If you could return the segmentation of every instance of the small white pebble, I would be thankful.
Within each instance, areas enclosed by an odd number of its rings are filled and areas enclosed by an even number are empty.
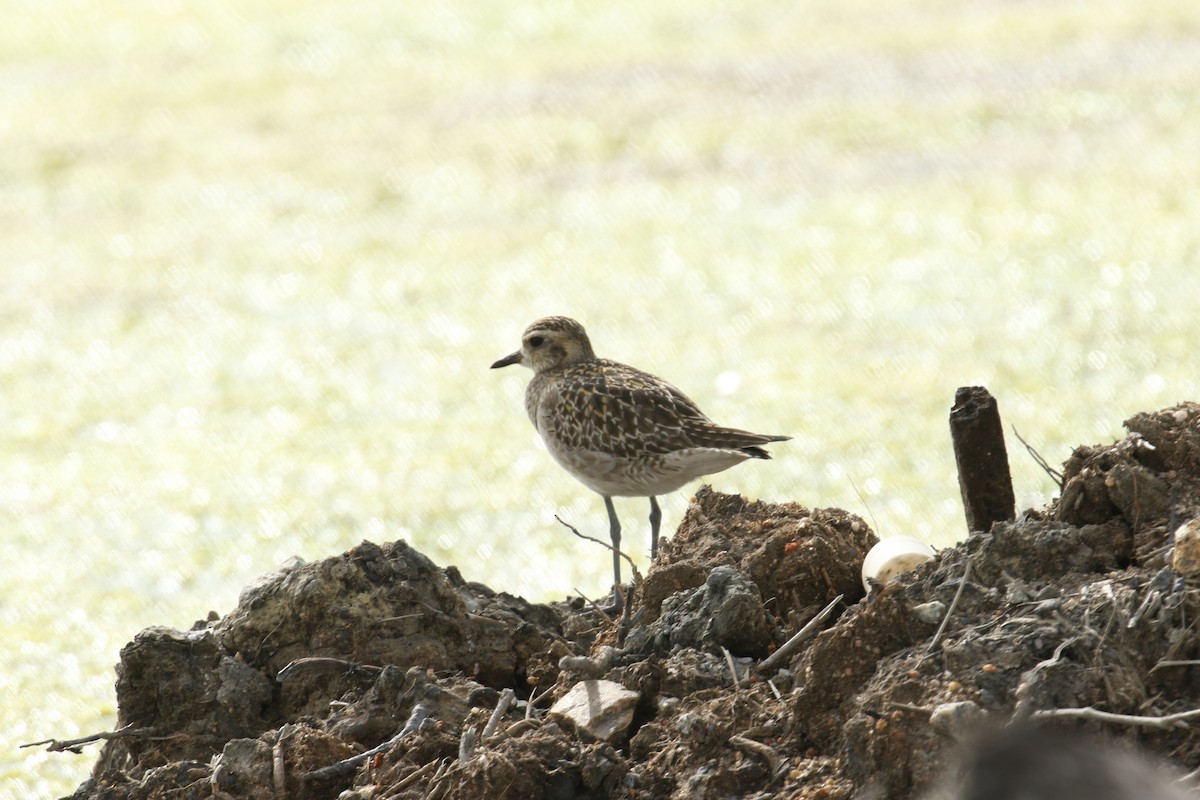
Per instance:
[[[915,617],[922,622],[929,624],[939,623],[945,615],[947,607],[946,604],[940,601],[934,600],[913,607],[912,611]]]

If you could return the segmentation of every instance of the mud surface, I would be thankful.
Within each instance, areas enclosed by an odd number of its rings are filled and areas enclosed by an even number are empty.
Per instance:
[[[631,618],[611,619],[582,601],[539,606],[464,580],[457,570],[440,568],[404,543],[362,544],[342,555],[269,576],[244,592],[234,612],[186,631],[149,628],[122,650],[117,683],[121,737],[108,740],[76,798],[452,798],[1001,797],[989,775],[1015,776],[1030,758],[1092,759],[1096,764],[1073,774],[1097,775],[1124,762],[1143,788],[1163,770],[1139,770],[1134,750],[1188,772],[1200,766],[1200,738],[1191,718],[1155,719],[1200,708],[1200,601],[1182,535],[1177,555],[1172,533],[1200,515],[1200,406],[1187,404],[1127,420],[1128,437],[1110,446],[1079,447],[1066,464],[1061,499],[971,538],[864,598],[858,568],[876,537],[863,520],[840,510],[758,503],[701,489],[658,561],[635,590]],[[762,661],[839,594],[843,601],[816,636],[767,669]],[[595,719],[554,704],[574,688],[594,706]],[[1104,743],[1080,748],[1075,738],[1029,746],[1050,732],[1102,737]],[[1182,782],[1153,795],[1166,797],[1191,785]]]

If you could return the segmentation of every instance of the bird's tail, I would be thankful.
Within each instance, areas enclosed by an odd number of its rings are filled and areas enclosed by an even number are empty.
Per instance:
[[[772,442],[786,441],[792,438],[787,436],[759,434],[739,429],[708,425],[701,430],[688,431],[697,445],[709,447],[740,450],[755,458],[770,459],[770,454],[760,446]]]

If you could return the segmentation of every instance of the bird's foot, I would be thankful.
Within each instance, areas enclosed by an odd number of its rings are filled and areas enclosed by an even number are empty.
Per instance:
[[[615,585],[609,602],[599,607],[604,613],[614,617],[620,615],[624,607],[624,594],[620,585]]]

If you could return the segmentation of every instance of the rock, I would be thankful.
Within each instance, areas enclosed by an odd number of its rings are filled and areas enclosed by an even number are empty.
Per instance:
[[[717,652],[723,647],[738,655],[762,656],[766,654],[771,632],[757,586],[732,566],[719,566],[711,571],[703,586],[673,595],[663,602],[661,616],[652,623],[635,628],[627,635],[625,652],[645,654],[653,652],[665,654],[676,648],[692,648]]]
[[[946,604],[937,600],[936,600],[914,606],[912,610],[915,617],[920,621],[927,624],[939,624],[946,614],[947,608]]]
[[[799,625],[840,593],[850,605],[865,594],[861,581],[861,567],[866,554],[878,539],[862,518],[840,509],[810,509],[796,503],[768,503],[717,492],[705,485],[697,491],[675,535],[661,544],[659,557],[649,573],[672,567],[672,580],[686,586],[696,572],[674,567],[678,564],[697,564],[705,575],[722,564],[734,567],[756,585],[763,600],[773,605],[773,612],[786,623]],[[650,601],[663,595],[660,585],[647,578],[647,610],[651,618],[658,610]]]
[[[214,768],[211,783],[220,790],[238,795],[236,796],[269,795],[272,791],[272,748],[260,739],[233,739],[226,743]]]
[[[915,569],[919,565],[934,558],[936,552],[928,543],[909,536],[889,536],[881,540],[872,547],[865,557],[861,570],[861,576],[864,589],[869,590],[871,583],[885,584],[897,576]]]
[[[264,712],[273,698],[273,685],[262,672],[244,661],[220,652],[217,637],[210,631],[184,632],[164,627],[152,627],[141,632],[122,649],[116,684],[120,725],[153,729],[165,736],[172,733],[189,734],[164,742],[150,743],[132,739],[119,744],[137,761],[144,753],[152,760],[164,752],[177,759],[208,760],[213,751],[205,743],[254,736],[269,727]]]
[[[930,725],[936,731],[952,739],[961,740],[966,736],[975,732],[987,713],[976,703],[968,700],[939,704],[930,714]]]
[[[1200,573],[1200,518],[1194,518],[1179,526],[1175,532],[1175,541],[1172,559],[1172,565],[1175,571],[1183,576],[1190,577]]]
[[[605,680],[588,680],[577,683],[551,707],[550,715],[558,721],[565,723],[595,740],[616,743],[625,737],[633,718],[634,709],[640,696],[617,683]]]
[[[974,570],[971,578],[989,586],[999,585],[1005,580],[1017,578],[1032,582],[1055,578],[1067,573],[1106,573],[1119,569],[1132,557],[1133,539],[1129,526],[1120,518],[1113,518],[1102,524],[1087,524],[1080,526],[1051,521],[1008,522],[995,524],[989,532],[972,534],[969,544]]]
[[[503,688],[523,667],[525,654],[544,645],[541,630],[556,630],[560,621],[551,610],[465,582],[454,568],[442,569],[403,541],[381,545],[365,541],[345,554],[274,575],[243,592],[237,608],[214,627],[222,648],[274,674],[299,657],[328,656],[369,664],[460,670],[485,684]],[[325,694],[324,679],[314,683],[305,677],[291,683],[283,699],[286,713],[292,711],[291,703],[302,703],[315,712],[331,699]]]

